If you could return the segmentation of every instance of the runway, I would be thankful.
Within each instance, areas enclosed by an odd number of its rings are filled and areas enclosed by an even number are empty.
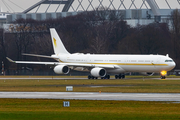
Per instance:
[[[107,93],[89,92],[0,92],[0,98],[10,98],[27,99],[61,99],[68,100],[72,99],[77,100],[107,100],[130,101],[171,101],[180,102],[180,94],[172,93]]]
[[[85,78],[79,77],[73,77],[75,78],[71,77],[41,77],[43,78],[39,77],[1,77],[0,80],[86,80],[87,79],[88,81],[88,78],[84,77]],[[180,78],[168,78],[164,79],[156,78],[145,78],[141,77],[143,78],[125,78],[125,80],[128,79],[135,79],[133,80],[139,79],[137,80],[143,79],[143,80],[147,79],[151,79],[154,80],[152,79],[157,80],[180,80]],[[112,80],[116,80],[118,79],[112,78],[110,79]],[[100,78],[99,79],[100,81]]]
[[[14,77],[10,78],[9,76],[9,78],[3,77],[5,78],[0,78],[0,80],[79,80],[88,79],[86,78],[75,78],[67,77],[63,78],[57,77],[48,77],[40,78],[36,77],[38,78],[32,77],[33,78],[29,77],[30,78],[26,77],[18,78]]]

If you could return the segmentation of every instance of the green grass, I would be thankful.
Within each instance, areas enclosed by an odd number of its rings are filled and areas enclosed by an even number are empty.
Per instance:
[[[40,99],[0,99],[0,120],[39,120],[43,119],[44,120],[48,119],[53,120],[77,120],[81,119],[90,120],[118,120],[122,119],[131,120],[173,120],[180,120],[180,103],[166,102],[153,102],[131,101],[95,101],[77,100],[62,100]],[[130,79],[120,80],[86,80],[88,79],[80,80],[53,80],[51,76],[45,76],[51,78],[48,80],[26,80],[28,79],[20,80],[0,80],[0,91],[45,91],[52,92],[50,91],[60,92],[64,92],[66,87],[70,85],[74,86],[74,92],[100,92],[98,91],[106,92],[120,92],[129,93],[127,92],[141,93],[145,92],[150,93],[180,93],[180,81],[175,79],[167,80],[163,80],[153,79],[153,77],[145,77],[144,79],[140,76],[134,76]],[[70,107],[63,107],[63,101],[70,101]],[[100,86],[103,85],[109,87],[89,87],[92,86]],[[18,77],[25,77],[23,76],[15,76]],[[13,76],[7,76],[10,77],[15,77]],[[43,76],[38,76],[42,78]]]
[[[85,119],[89,120],[94,119],[102,120],[107,119],[117,119],[117,120],[121,119],[136,120],[140,119],[147,120],[158,120],[160,119],[165,120],[176,119],[180,119],[180,115],[179,113],[180,107],[180,103],[160,102],[151,102],[129,101],[96,101],[74,100],[69,100],[70,102],[70,107],[63,107],[63,100],[30,99],[0,99],[0,120],[16,119],[21,120],[25,120],[23,119],[29,120],[36,119],[34,120],[45,119],[53,119],[51,120],[60,119],[72,119],[74,120]]]
[[[33,91],[42,92],[62,92],[66,91],[66,86],[73,86],[74,90],[72,91],[77,92],[100,92],[98,91],[105,92],[113,92],[134,93],[180,93],[180,80],[176,80],[178,79],[176,78],[169,80],[164,80],[154,79],[151,77],[147,77],[143,78],[139,76],[134,76],[133,78],[129,79],[128,78],[123,80],[100,80],[102,79],[94,80],[83,79],[79,80],[57,80],[51,79],[51,76],[46,76],[49,77],[49,80],[32,80],[34,79],[26,80],[28,79],[20,80],[11,80],[13,79],[5,80],[0,80],[0,91],[26,91],[35,92]],[[101,85],[106,87],[96,87],[97,86],[101,86]],[[91,87],[92,86],[93,86],[95,87]]]

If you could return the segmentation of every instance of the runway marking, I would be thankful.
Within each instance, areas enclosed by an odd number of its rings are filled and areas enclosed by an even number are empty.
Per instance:
[[[106,93],[88,92],[0,92],[0,98],[12,98],[29,99],[67,99],[84,100],[116,100],[123,101],[121,100],[134,101],[169,101],[180,102],[180,94],[176,93]]]

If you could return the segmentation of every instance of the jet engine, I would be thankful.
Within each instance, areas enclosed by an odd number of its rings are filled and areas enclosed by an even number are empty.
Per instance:
[[[70,70],[68,66],[62,65],[58,65],[54,67],[54,72],[57,74],[68,74]]]
[[[151,76],[155,73],[153,72],[154,73],[148,72],[140,72],[140,74],[147,76]]]
[[[92,76],[97,77],[105,77],[106,73],[106,70],[102,68],[93,68],[90,73],[91,73]]]

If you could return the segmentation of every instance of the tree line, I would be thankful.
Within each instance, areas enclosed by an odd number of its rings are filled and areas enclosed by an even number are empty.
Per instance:
[[[17,19],[13,24],[8,27],[8,32],[4,32],[4,30],[0,28],[0,61],[4,61],[6,69],[22,69],[22,67],[27,66],[31,68],[42,69],[48,68],[47,66],[27,65],[20,65],[12,64],[9,66],[10,63],[6,60],[6,56],[16,60],[26,60],[47,61],[51,61],[50,59],[46,59],[38,58],[34,57],[22,56],[22,53],[38,54],[45,55],[50,55],[54,53],[53,51],[49,28],[55,28],[62,40],[65,46],[70,53],[74,53],[78,52],[82,53],[113,54],[163,54],[163,55],[167,54],[174,59],[177,64],[176,68],[180,68],[180,48],[180,10],[174,10],[171,14],[170,20],[171,26],[167,23],[153,23],[146,25],[138,25],[135,27],[130,26],[123,18],[123,13],[111,10],[97,10],[95,11],[87,12],[83,12],[79,14],[74,16],[70,16],[63,18],[51,19],[40,21],[35,20],[31,19]]]

